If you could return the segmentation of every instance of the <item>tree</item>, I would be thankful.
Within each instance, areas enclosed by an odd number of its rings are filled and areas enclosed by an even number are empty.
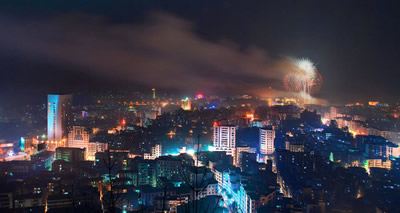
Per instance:
[[[117,208],[118,204],[120,204],[123,198],[122,194],[118,192],[117,193],[116,186],[117,186],[115,178],[115,174],[114,174],[117,168],[119,158],[114,158],[116,157],[112,156],[110,150],[107,150],[104,154],[105,154],[102,159],[104,167],[106,171],[108,182],[103,185],[100,188],[102,196],[102,207],[104,212],[109,211],[107,212],[115,213]],[[106,193],[104,193],[104,188],[107,188]],[[107,147],[110,147],[110,143],[109,146]]]
[[[205,199],[201,195],[207,188],[214,179],[214,175],[210,172],[208,168],[204,166],[199,168],[199,164],[200,144],[200,134],[198,134],[197,139],[197,149],[194,154],[195,158],[194,161],[194,165],[188,165],[184,164],[179,171],[183,179],[184,184],[190,188],[191,192],[191,196],[187,204],[182,206],[185,212],[191,212],[195,213],[200,212],[213,212],[217,209],[217,205],[211,209],[210,205],[204,205]],[[211,173],[211,176],[207,175]]]

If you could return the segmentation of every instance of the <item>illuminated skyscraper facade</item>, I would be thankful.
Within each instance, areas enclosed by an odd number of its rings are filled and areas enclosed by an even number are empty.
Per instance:
[[[215,152],[216,151],[224,151],[229,155],[234,155],[234,151],[236,146],[236,130],[234,126],[221,126],[215,125],[217,126],[214,126],[213,144]]]
[[[181,108],[187,111],[190,111],[191,109],[191,99],[187,97],[186,98],[181,100]]]
[[[55,141],[59,142],[66,138],[68,133],[68,129],[70,126],[73,119],[72,116],[72,94],[48,94],[47,109],[48,107],[47,114],[47,132],[48,132],[47,136],[49,141]]]
[[[73,126],[71,131],[69,132],[68,137],[68,147],[75,148],[84,148],[88,149],[89,143],[89,134],[85,129],[85,127],[79,126]]]
[[[275,150],[274,146],[275,132],[272,128],[261,128],[260,131],[260,153],[263,154],[273,154]]]

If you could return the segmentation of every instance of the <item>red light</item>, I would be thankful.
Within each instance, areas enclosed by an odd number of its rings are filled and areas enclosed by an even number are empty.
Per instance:
[[[124,120],[126,119],[122,120],[122,125],[125,125],[126,124],[126,120]]]
[[[197,95],[196,93],[196,98],[199,99],[203,99],[204,97],[204,95],[200,93],[198,93]]]

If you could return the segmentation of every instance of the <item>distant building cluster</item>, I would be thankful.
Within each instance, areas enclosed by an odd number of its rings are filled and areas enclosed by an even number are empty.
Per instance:
[[[137,92],[128,96],[106,93],[95,97],[93,103],[75,103],[71,94],[49,94],[47,102],[37,106],[27,106],[19,124],[30,131],[24,135],[18,134],[15,141],[0,139],[0,178],[4,186],[0,188],[0,210],[6,212],[170,212],[241,212],[245,213],[266,212],[352,212],[356,209],[360,212],[398,212],[400,208],[397,200],[400,189],[400,133],[399,106],[372,101],[365,105],[358,103],[339,106],[311,105],[295,98],[262,98],[246,95],[223,98],[200,93],[183,99],[166,95],[153,88],[148,94]]]

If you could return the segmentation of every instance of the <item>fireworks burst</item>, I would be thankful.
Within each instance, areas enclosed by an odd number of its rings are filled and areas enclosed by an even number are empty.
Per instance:
[[[323,82],[321,74],[317,70],[314,64],[310,60],[306,59],[300,59],[293,62],[295,66],[294,70],[293,70],[284,77],[283,82],[284,86],[288,91],[295,92],[301,92],[309,96],[318,92],[321,87]]]

